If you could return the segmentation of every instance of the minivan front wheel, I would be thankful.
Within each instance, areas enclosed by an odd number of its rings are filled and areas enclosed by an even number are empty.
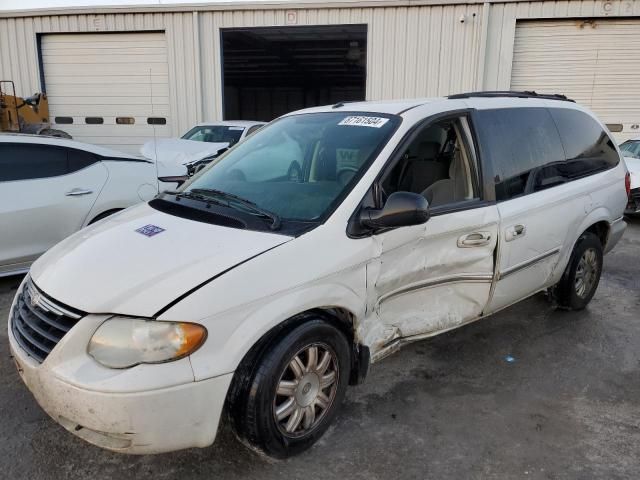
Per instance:
[[[569,263],[561,280],[553,289],[554,296],[559,306],[572,310],[580,310],[585,308],[594,295],[599,283],[603,264],[603,251],[600,239],[592,233],[586,232],[579,239],[575,246]]]
[[[245,397],[233,399],[233,403],[244,406],[234,411],[234,424],[239,437],[251,447],[276,458],[285,458],[299,453],[307,449],[319,439],[333,421],[347,388],[350,365],[350,346],[344,334],[336,327],[321,319],[312,319],[295,328],[263,355],[250,383],[234,394]]]

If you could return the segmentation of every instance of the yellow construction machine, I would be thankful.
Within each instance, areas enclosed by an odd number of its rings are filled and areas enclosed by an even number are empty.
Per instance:
[[[24,98],[16,96],[14,82],[10,80],[2,80],[0,83],[0,132],[9,132],[29,134],[44,135],[65,138],[72,138],[69,134],[61,130],[53,129],[51,127],[49,116],[49,109],[47,97],[45,93],[37,93],[30,97]]]

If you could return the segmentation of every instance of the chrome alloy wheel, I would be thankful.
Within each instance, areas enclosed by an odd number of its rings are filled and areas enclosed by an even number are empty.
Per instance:
[[[320,422],[333,403],[337,391],[339,370],[336,354],[327,345],[320,343],[315,343],[305,347],[296,353],[286,366],[279,379],[273,405],[274,416],[277,426],[284,435],[297,437],[306,434],[315,428]]]
[[[589,249],[585,250],[576,268],[574,288],[577,295],[582,298],[587,297],[591,292],[599,274],[599,268],[596,250],[590,247]]]

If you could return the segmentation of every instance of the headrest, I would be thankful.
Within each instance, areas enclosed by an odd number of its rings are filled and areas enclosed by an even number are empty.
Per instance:
[[[419,144],[417,156],[420,160],[434,160],[440,151],[440,144],[436,142],[430,141],[424,141]]]

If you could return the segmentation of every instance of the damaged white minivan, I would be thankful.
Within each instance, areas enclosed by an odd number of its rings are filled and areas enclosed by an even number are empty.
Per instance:
[[[35,263],[19,289],[9,315],[10,348],[22,378],[44,410],[72,433],[100,447],[127,453],[153,453],[211,445],[224,411],[238,435],[250,447],[282,459],[307,449],[322,435],[335,417],[348,385],[363,381],[370,365],[406,344],[470,323],[546,289],[557,305],[570,309],[584,309],[596,292],[605,254],[618,242],[626,226],[622,216],[628,200],[628,175],[619,151],[605,127],[589,112],[563,97],[509,92],[480,92],[441,99],[369,103],[344,103],[299,111],[281,117],[230,150],[180,188],[90,226],[54,247]]]

